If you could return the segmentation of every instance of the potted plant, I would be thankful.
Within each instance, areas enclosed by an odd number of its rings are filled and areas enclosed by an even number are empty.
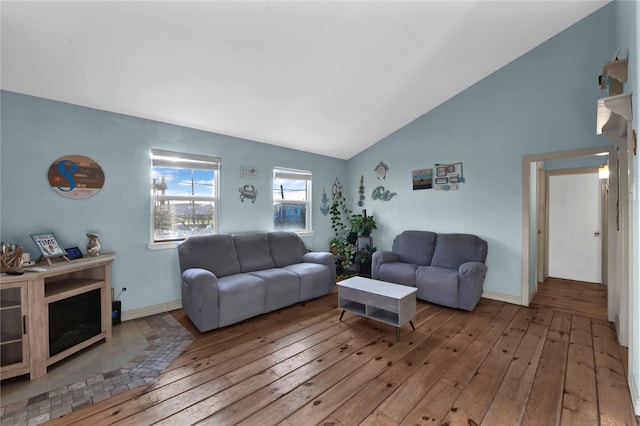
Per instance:
[[[359,250],[358,251],[356,256],[359,264],[360,264],[359,271],[360,273],[370,277],[371,271],[371,267],[372,255],[377,249],[376,247],[372,247],[367,244],[367,245]]]
[[[344,270],[348,269],[353,263],[356,250],[354,243],[349,241],[349,234],[351,230],[349,222],[349,216],[352,212],[348,208],[345,200],[340,192],[336,198],[330,209],[331,221],[331,226],[336,236],[330,241],[330,250],[336,257],[337,263]]]
[[[369,236],[372,230],[377,228],[376,222],[373,215],[367,216],[366,209],[365,209],[362,214],[353,214],[351,217],[351,229],[359,235],[365,236]]]

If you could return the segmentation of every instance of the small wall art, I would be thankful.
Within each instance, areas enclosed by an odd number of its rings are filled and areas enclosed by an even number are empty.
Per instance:
[[[240,166],[240,176],[244,178],[254,178],[258,176],[258,171],[256,167],[250,166]]]
[[[88,198],[99,192],[104,185],[105,181],[104,172],[98,163],[92,159],[88,157],[80,155],[66,155],[55,160],[48,169],[48,181],[53,190],[64,197],[78,199]]]
[[[423,169],[417,170],[412,171],[412,182],[413,190],[432,189],[433,185],[433,169]]]
[[[397,193],[387,190],[382,186],[378,186],[373,190],[372,195],[372,199],[374,200],[378,199],[384,201],[390,201],[393,196],[397,195]]]
[[[375,172],[378,180],[385,179],[386,179],[386,173],[387,173],[389,169],[387,165],[383,162],[380,162],[374,169]]]
[[[459,189],[459,184],[464,183],[465,181],[463,171],[463,162],[457,162],[455,163],[445,164],[435,163],[436,171],[436,175],[434,189],[437,190],[442,190],[446,191]]]
[[[362,174],[361,177],[359,189],[359,199],[358,203],[357,203],[359,207],[363,207],[364,203],[365,196],[364,194],[365,190],[364,183],[364,178]]]
[[[246,199],[250,199],[254,204],[257,198],[258,191],[256,189],[254,185],[249,184],[245,185],[244,185],[239,188],[240,196],[240,200],[242,203]]]

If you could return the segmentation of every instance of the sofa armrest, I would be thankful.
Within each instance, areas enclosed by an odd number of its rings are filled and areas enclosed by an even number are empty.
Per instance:
[[[335,259],[334,255],[328,252],[308,252],[303,255],[303,261],[305,262],[322,264],[326,265],[329,269],[331,274],[330,283],[329,293],[333,292],[333,287],[335,286],[336,278],[336,272]]]
[[[484,263],[478,262],[466,262],[459,266],[458,299],[458,307],[471,312],[481,297],[483,289],[483,284],[488,268]]]
[[[198,329],[203,332],[219,327],[218,317],[219,303],[218,288],[216,275],[207,270],[199,268],[189,268],[182,273],[182,284],[181,289],[183,309]]]
[[[380,267],[383,263],[394,262],[399,260],[399,254],[389,251],[377,251],[372,254],[371,271],[371,277],[374,279],[379,279],[380,275],[379,274]]]

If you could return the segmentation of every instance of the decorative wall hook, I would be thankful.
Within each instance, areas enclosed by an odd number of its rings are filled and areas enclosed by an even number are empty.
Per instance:
[[[326,216],[328,214],[329,210],[328,203],[328,199],[327,197],[325,188],[323,186],[322,205],[320,208],[321,213]]]

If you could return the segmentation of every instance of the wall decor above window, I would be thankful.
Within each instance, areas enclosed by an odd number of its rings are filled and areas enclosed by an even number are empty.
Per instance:
[[[78,199],[88,198],[94,195],[101,190],[105,181],[105,177],[102,169],[98,163],[90,158],[82,155],[68,155],[59,158],[52,163],[48,171],[48,180],[53,190],[64,197]]]

